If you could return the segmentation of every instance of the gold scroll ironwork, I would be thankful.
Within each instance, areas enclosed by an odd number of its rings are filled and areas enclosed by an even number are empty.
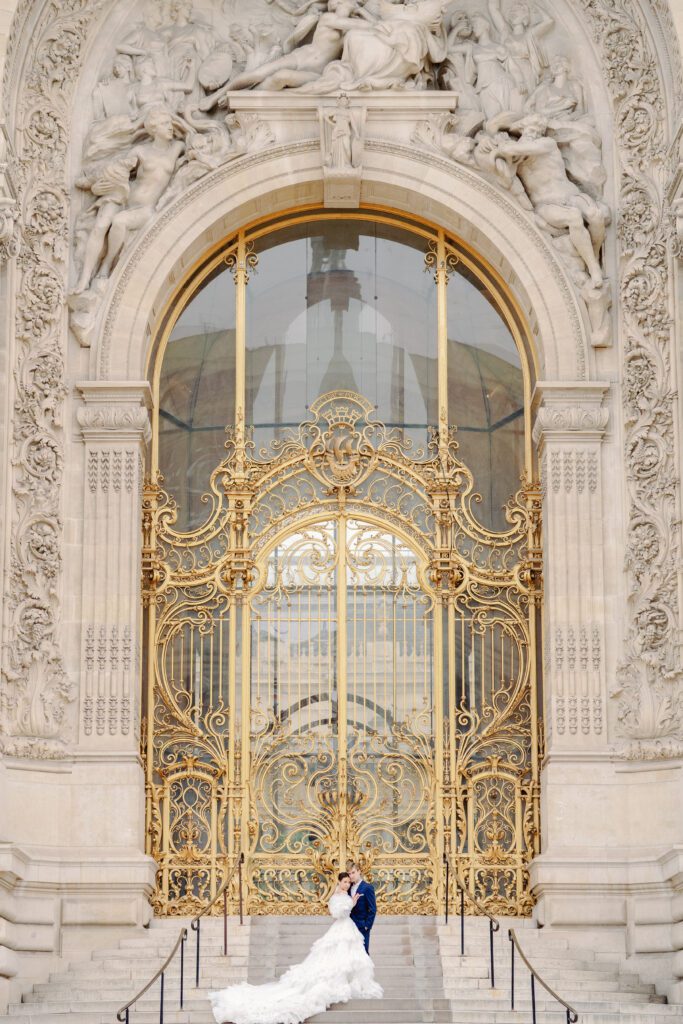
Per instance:
[[[317,399],[300,428],[256,454],[240,423],[228,436],[225,458],[209,479],[206,523],[192,533],[176,532],[176,508],[156,480],[146,486],[144,592],[150,633],[145,738],[148,851],[159,863],[155,904],[158,913],[185,914],[199,908],[217,891],[234,856],[244,852],[250,913],[316,913],[330,891],[331,879],[350,858],[359,860],[377,888],[380,905],[394,913],[435,913],[443,897],[442,858],[447,849],[474,895],[494,912],[528,913],[531,903],[527,870],[539,838],[537,628],[540,600],[540,493],[527,482],[506,509],[507,531],[493,534],[477,521],[475,479],[459,458],[455,433],[439,429],[420,453],[374,418],[371,404],[355,393],[340,390]]]

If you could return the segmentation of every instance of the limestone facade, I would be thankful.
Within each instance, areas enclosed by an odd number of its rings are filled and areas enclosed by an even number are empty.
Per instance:
[[[318,14],[358,21],[344,30],[354,41],[330,54],[282,10],[260,5],[278,31],[257,39],[241,0],[151,5],[142,12],[128,0],[24,0],[7,17],[0,170],[2,546],[0,738],[0,1005],[60,957],[147,922],[155,866],[144,854],[140,721],[142,489],[150,436],[148,364],[157,325],[185,272],[206,250],[249,221],[298,206],[385,206],[423,217],[466,240],[503,276],[528,324],[537,366],[534,434],[544,490],[544,666],[546,749],[542,782],[542,852],[532,867],[539,922],[586,933],[595,947],[621,950],[674,1001],[683,1002],[683,584],[680,535],[680,263],[683,245],[682,73],[673,6],[665,0],[545,0],[522,17],[528,54],[543,52],[543,92],[500,98],[524,77],[501,78],[513,5],[466,3],[467,25],[437,0],[403,6],[411,58],[385,59],[367,19],[350,3],[317,4]],[[495,63],[494,84],[467,92],[466,62]],[[294,78],[287,55],[315,47]],[[168,41],[171,65],[157,66],[159,32]]]

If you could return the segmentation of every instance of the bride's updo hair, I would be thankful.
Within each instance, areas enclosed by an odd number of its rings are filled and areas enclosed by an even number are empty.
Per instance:
[[[340,882],[346,878],[350,878],[350,876],[348,872],[347,871],[343,871],[338,874],[338,882]]]

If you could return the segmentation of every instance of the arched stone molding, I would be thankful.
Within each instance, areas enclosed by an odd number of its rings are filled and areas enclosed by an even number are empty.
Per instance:
[[[594,364],[586,322],[565,271],[543,236],[501,191],[461,166],[396,145],[367,141],[360,200],[368,205],[388,206],[426,219],[456,234],[488,260],[506,284],[529,324],[538,376],[555,380],[584,380]],[[159,314],[188,268],[209,248],[253,219],[270,216],[298,205],[323,204],[323,182],[318,143],[301,143],[257,155],[221,169],[201,181],[166,210],[132,248],[115,275],[91,357],[93,380],[141,380],[147,369],[149,353]]]

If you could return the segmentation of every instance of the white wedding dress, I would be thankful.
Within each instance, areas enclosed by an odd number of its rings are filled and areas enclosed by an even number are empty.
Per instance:
[[[276,982],[259,985],[243,983],[209,994],[215,1020],[220,1024],[299,1024],[333,1004],[346,1002],[351,999],[377,999],[383,996],[382,988],[374,981],[374,963],[365,951],[362,936],[349,917],[354,903],[349,895],[342,893],[331,896],[328,909],[335,920],[325,934],[315,942],[305,960],[293,966]]]

